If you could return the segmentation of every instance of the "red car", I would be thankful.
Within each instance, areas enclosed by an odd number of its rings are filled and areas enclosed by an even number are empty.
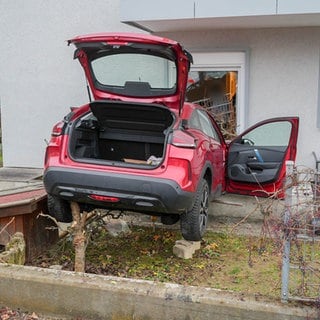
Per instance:
[[[54,126],[45,157],[44,185],[48,194],[49,213],[61,221],[68,222],[72,220],[69,201],[77,201],[83,210],[103,208],[125,211],[131,211],[160,216],[163,224],[172,224],[180,221],[182,234],[185,239],[197,241],[202,238],[207,224],[209,201],[225,191],[255,195],[267,195],[280,189],[285,175],[285,160],[295,160],[298,129],[298,117],[286,117],[267,120],[251,128],[227,145],[217,124],[211,114],[199,105],[185,102],[185,93],[192,56],[176,42],[165,38],[148,35],[123,33],[115,34],[106,33],[80,36],[68,41],[76,47],[74,58],[79,60],[84,70],[88,83],[88,91],[93,101],[80,107],[71,108],[71,112],[60,122]]]

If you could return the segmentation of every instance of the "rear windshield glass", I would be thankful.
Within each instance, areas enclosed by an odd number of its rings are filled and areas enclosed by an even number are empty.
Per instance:
[[[144,97],[161,96],[174,94],[176,90],[177,74],[175,62],[164,57],[142,53],[135,52],[127,53],[122,52],[121,54],[112,54],[101,56],[91,61],[91,68],[97,85],[100,89],[108,91],[113,93],[138,97]]]

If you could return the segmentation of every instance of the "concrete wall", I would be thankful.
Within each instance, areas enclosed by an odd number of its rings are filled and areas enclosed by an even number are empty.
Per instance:
[[[247,123],[251,125],[263,119],[280,116],[298,115],[301,119],[298,146],[297,164],[315,167],[312,151],[317,151],[320,157],[320,147],[319,142],[320,130],[317,126],[317,118],[319,110],[319,93],[320,27],[307,28],[248,29],[226,30],[218,30],[166,33],[160,34],[179,41],[183,43],[185,47],[191,51],[216,51],[245,49],[249,51],[249,68],[247,118]]]
[[[0,0],[0,32],[1,36],[0,47],[1,56],[0,63],[0,102],[2,122],[4,166],[42,167],[45,147],[44,139],[49,139],[52,126],[68,112],[70,106],[79,105],[88,101],[83,73],[78,61],[73,61],[73,54],[74,48],[68,47],[65,40],[79,34],[109,31],[130,31],[134,29],[119,22],[119,2],[112,0],[81,1],[69,0],[61,1],[25,0]]]
[[[223,320],[266,320],[270,319],[291,320],[318,319],[316,310],[309,307],[297,307],[264,301],[261,297],[255,300],[238,294],[204,287],[185,286],[169,283],[164,283],[107,276],[103,276],[29,267],[0,264],[0,305],[6,305],[10,307],[21,308],[61,319],[116,319],[159,320],[168,319],[176,320],[180,319]]]

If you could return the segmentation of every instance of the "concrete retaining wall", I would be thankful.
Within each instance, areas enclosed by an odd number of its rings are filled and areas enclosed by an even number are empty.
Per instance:
[[[44,314],[69,316],[71,318],[81,317],[81,319],[133,319],[137,320],[141,319],[173,319],[230,320],[260,320],[279,319],[284,320],[317,319],[316,310],[309,307],[298,308],[280,304],[251,300],[231,293],[209,288],[183,286],[175,284],[159,283],[148,281],[128,279],[106,276],[102,276],[30,267],[0,264],[0,304],[6,305],[10,307],[18,307]]]

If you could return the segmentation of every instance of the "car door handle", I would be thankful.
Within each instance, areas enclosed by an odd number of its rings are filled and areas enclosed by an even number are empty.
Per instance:
[[[254,149],[255,155],[257,159],[260,163],[263,163],[264,161],[258,149]]]

